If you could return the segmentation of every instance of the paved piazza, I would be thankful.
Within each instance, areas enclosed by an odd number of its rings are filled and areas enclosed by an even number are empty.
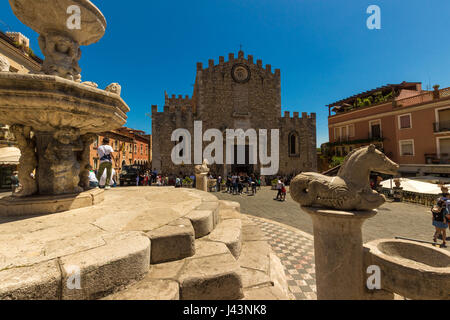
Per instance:
[[[313,231],[311,219],[308,215],[300,210],[299,206],[288,194],[285,202],[273,201],[276,192],[267,187],[263,187],[255,196],[241,195],[231,195],[227,193],[214,193],[219,199],[235,201],[241,203],[241,212],[250,215],[252,220],[258,224],[269,239],[269,243],[284,265],[289,287],[291,291],[298,300],[307,300],[316,299],[314,254]],[[431,241],[434,230],[431,224],[430,212],[428,208],[421,206],[405,203],[388,203],[378,209],[378,215],[366,221],[363,227],[363,234],[364,242],[382,238],[391,238],[397,236],[407,237],[422,240]]]
[[[297,300],[307,300],[316,299],[315,271],[314,258],[314,244],[312,235],[312,224],[309,216],[300,210],[299,205],[292,200],[288,193],[286,202],[273,201],[276,192],[267,187],[263,187],[255,196],[241,195],[231,195],[227,193],[211,193],[220,199],[239,202],[241,206],[241,212],[246,215],[261,228],[273,250],[280,259],[284,267],[290,291],[291,291]],[[405,203],[387,203],[380,208],[377,216],[366,221],[363,227],[364,242],[382,238],[390,238],[399,236],[430,241],[433,233],[433,229],[428,208],[421,206]],[[121,204],[123,213],[127,212],[140,205],[133,201],[134,205],[127,209]],[[143,188],[130,188],[129,192],[136,193],[137,189]],[[153,201],[166,201],[169,199],[154,199]],[[10,193],[2,193],[0,197],[8,195]],[[119,190],[112,190],[112,195]],[[161,192],[168,191],[164,187]],[[2,222],[8,222],[4,217]],[[92,216],[92,212],[88,215]]]

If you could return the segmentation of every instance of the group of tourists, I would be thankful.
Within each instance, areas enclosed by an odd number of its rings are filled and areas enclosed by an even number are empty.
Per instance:
[[[244,189],[246,189],[245,193],[249,195],[256,195],[257,189],[261,189],[261,178],[254,175],[240,174],[234,173],[229,175],[228,175],[225,182],[226,192],[235,195],[240,195],[244,194]],[[218,191],[221,191],[220,187],[222,183],[222,178],[219,176],[217,183],[218,188],[219,187]]]
[[[437,203],[433,206],[432,210],[432,224],[435,228],[435,232],[433,238],[433,242],[437,244],[438,237],[442,237],[442,247],[446,247],[446,229],[450,227],[450,195],[447,193],[443,193],[443,195],[438,199]]]

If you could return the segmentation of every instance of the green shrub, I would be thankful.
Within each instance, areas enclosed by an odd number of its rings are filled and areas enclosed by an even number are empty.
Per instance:
[[[186,185],[192,184],[193,182],[193,180],[191,178],[187,177],[184,179],[183,179],[182,183]]]
[[[334,156],[333,155],[332,160],[330,164],[330,168],[333,168],[343,164],[345,157],[340,157]]]

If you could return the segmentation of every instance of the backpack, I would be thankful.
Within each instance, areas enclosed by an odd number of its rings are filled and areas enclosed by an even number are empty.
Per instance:
[[[439,206],[434,206],[432,210],[433,218],[434,221],[443,222],[444,222],[444,209],[442,208],[437,207]]]

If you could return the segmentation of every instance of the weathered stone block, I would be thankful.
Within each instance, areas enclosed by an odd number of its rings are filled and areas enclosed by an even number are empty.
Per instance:
[[[237,219],[228,219],[230,220],[225,220],[220,223],[216,228],[208,237],[209,240],[214,241],[221,242],[225,244],[236,259],[239,257],[241,252],[241,229],[242,227],[241,220]]]
[[[0,271],[0,300],[60,300],[61,274],[57,260],[49,261],[30,266],[13,268]]]
[[[147,236],[150,238],[152,246],[151,253],[151,264],[154,264],[178,260],[195,255],[195,232],[189,219],[181,218],[170,224],[154,230],[147,233]]]
[[[157,280],[147,277],[142,280],[128,288],[117,293],[104,298],[104,300],[179,300],[179,285],[177,282],[170,280]]]
[[[62,299],[94,299],[101,298],[112,292],[119,287],[125,286],[133,281],[142,279],[149,270],[150,250],[150,243],[149,239],[139,232],[125,232],[105,236],[106,245],[104,246],[85,251],[80,252],[61,258],[61,270],[63,271],[62,284]],[[77,281],[71,282],[77,274],[74,267],[79,269],[80,281],[80,288],[73,289],[68,285],[69,283],[76,284]]]
[[[187,215],[186,218],[190,219],[195,232],[195,238],[200,238],[205,236],[209,234],[214,228],[214,218],[213,211],[209,210],[194,210]]]
[[[100,203],[104,200],[104,191],[99,189],[95,189],[75,195],[40,196],[35,196],[23,198],[7,197],[0,199],[0,216],[27,216],[51,214],[87,207]]]
[[[181,300],[231,300],[243,298],[242,281],[238,272],[239,266],[231,254],[226,254],[194,259],[189,259],[183,269],[179,278],[180,288],[180,294]]]

